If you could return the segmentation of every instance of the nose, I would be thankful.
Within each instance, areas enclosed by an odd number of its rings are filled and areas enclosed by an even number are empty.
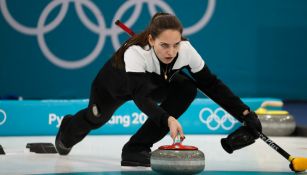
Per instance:
[[[169,48],[167,54],[168,52],[168,56],[173,57],[177,54],[177,49],[176,49],[172,47]]]

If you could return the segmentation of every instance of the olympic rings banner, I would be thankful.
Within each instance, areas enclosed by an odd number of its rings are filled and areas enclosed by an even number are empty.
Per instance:
[[[64,115],[69,114],[73,114],[87,106],[88,100],[45,100],[41,101],[29,100],[23,101],[0,101],[0,136],[31,136],[52,135],[56,134]],[[181,116],[179,120],[186,134],[228,134],[237,128],[241,125],[238,121],[209,99],[195,99],[189,109]],[[149,118],[137,108],[131,100],[119,108],[108,122],[102,127],[91,132],[91,134],[99,135],[104,134],[134,134],[140,126]],[[260,107],[263,101],[280,101],[279,99],[268,98],[242,99],[251,109],[255,110]]]
[[[307,77],[307,54],[306,50],[307,40],[306,30],[307,26],[307,1],[279,1],[237,0],[235,4],[231,1],[211,0],[196,0],[188,2],[184,0],[116,0],[46,0],[42,1],[32,0],[0,0],[0,98],[9,95],[21,96],[27,99],[75,99],[88,98],[91,82],[101,67],[129,36],[116,26],[114,22],[119,19],[137,33],[141,32],[148,24],[154,13],[162,11],[174,14],[181,20],[184,27],[184,36],[188,38],[212,70],[233,89],[239,96],[258,97],[272,97],[292,99],[307,99],[307,81],[295,80],[296,77]]]

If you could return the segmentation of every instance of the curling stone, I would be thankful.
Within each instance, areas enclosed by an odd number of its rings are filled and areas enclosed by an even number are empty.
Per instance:
[[[171,145],[167,145],[161,146],[156,150],[151,153],[151,169],[159,173],[166,174],[194,174],[199,173],[203,171],[205,166],[205,156],[203,152],[197,149],[199,148],[192,146],[182,145],[182,141],[178,142],[175,142]]]
[[[266,101],[264,102],[263,102],[260,108],[256,110],[256,114],[258,115],[259,119],[261,122],[263,130],[263,133],[269,136],[287,136],[291,135],[294,131],[296,127],[296,124],[293,116],[288,113],[288,111],[280,110],[268,110],[265,108],[270,107],[281,107],[283,106],[283,102],[279,101]]]

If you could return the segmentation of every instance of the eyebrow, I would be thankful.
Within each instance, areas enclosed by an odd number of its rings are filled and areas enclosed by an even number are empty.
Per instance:
[[[161,44],[172,45],[164,42],[160,42],[160,44]],[[180,43],[181,41],[178,42],[173,45],[176,45]]]

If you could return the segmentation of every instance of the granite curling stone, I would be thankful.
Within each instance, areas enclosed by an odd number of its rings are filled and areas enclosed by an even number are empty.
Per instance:
[[[256,114],[258,115],[259,119],[261,122],[263,130],[263,133],[269,136],[287,136],[291,135],[294,131],[296,127],[296,124],[293,116],[286,111],[282,110],[268,110],[265,108],[270,107],[282,107],[283,103],[279,101],[266,101],[264,102],[263,102],[260,108],[256,110]]]
[[[181,142],[179,143],[175,143],[171,145],[160,146],[159,148],[151,153],[151,166],[152,170],[158,173],[167,174],[195,174],[199,173],[203,171],[205,166],[205,156],[203,152],[197,149],[199,148],[192,146],[186,146],[181,144]]]

